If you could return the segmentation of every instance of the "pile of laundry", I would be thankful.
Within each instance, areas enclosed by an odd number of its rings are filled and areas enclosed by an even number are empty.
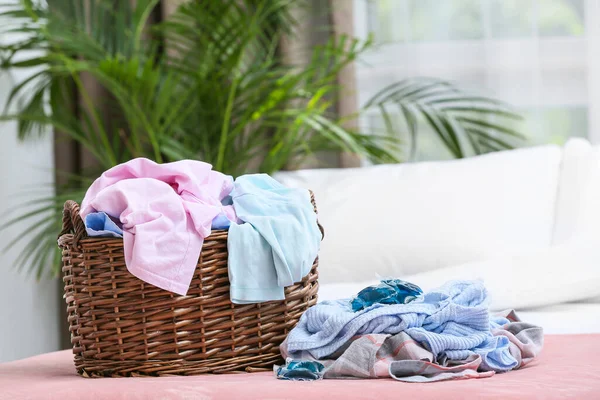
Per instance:
[[[135,276],[160,288],[182,295],[187,293],[205,240],[213,230],[228,229],[228,266],[231,302],[243,304],[285,299],[284,288],[302,280],[310,271],[319,249],[321,236],[308,190],[287,188],[265,174],[244,175],[236,179],[213,170],[211,164],[189,160],[160,164],[144,158],[138,158],[107,170],[90,186],[81,205],[80,214],[86,226],[87,235],[94,237],[123,237],[126,268]]]
[[[326,378],[375,378],[388,377],[407,382],[423,382],[488,377],[498,372],[506,372],[526,366],[540,353],[543,343],[543,331],[540,327],[520,321],[513,310],[491,314],[488,305],[488,293],[481,281],[452,281],[437,289],[423,295],[419,286],[399,280],[385,280],[378,285],[364,289],[355,298],[322,302],[308,309],[280,347],[287,364],[273,368],[277,378],[291,380],[312,380]]]

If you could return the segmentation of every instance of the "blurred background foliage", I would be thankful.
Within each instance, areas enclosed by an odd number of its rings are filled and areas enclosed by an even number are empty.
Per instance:
[[[56,196],[40,197],[31,192],[21,208],[7,212],[4,227],[27,219],[31,224],[6,247],[22,240],[28,242],[17,263],[41,276],[52,256],[57,262],[56,235],[60,230],[62,205],[67,198],[80,201],[88,184],[106,169],[135,157],[146,157],[161,163],[188,158],[210,162],[215,169],[235,176],[256,171],[271,173],[286,168],[296,168],[319,152],[347,152],[373,163],[402,162],[401,136],[412,154],[417,153],[419,133],[424,126],[433,131],[452,158],[513,148],[525,139],[515,124],[521,117],[508,104],[463,90],[452,83],[434,78],[413,78],[391,83],[354,115],[337,116],[335,106],[340,93],[338,74],[374,44],[370,39],[360,40],[344,35],[334,35],[324,44],[311,48],[310,62],[300,65],[289,64],[282,55],[281,39],[293,40],[297,23],[292,8],[305,6],[301,0],[224,0],[185,2],[167,18],[157,23],[152,19],[160,1],[56,0],[46,3],[24,0],[0,2],[0,34],[8,33],[19,38],[0,48],[0,67],[6,71],[25,69],[32,73],[13,87],[1,118],[18,122],[19,138],[31,141],[53,130],[58,140],[73,139],[94,162],[76,173],[57,172]],[[360,113],[375,109],[381,116],[385,129],[365,132],[349,128]],[[391,119],[391,109],[402,118],[403,126]],[[410,18],[422,18],[418,6]],[[423,31],[418,35],[436,34]]]

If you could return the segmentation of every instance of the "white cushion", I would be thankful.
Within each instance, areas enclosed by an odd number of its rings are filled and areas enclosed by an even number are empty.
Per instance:
[[[496,258],[433,270],[410,275],[401,275],[397,277],[418,285],[426,292],[442,285],[450,280],[482,280],[490,293],[492,310],[499,310],[511,308],[524,309],[589,299],[600,295],[600,225],[595,230],[596,235],[575,236],[559,245],[516,255],[503,255]],[[359,282],[324,284],[319,287],[319,301],[351,297],[367,286],[378,283],[374,280]]]
[[[600,295],[600,254],[600,229],[596,229],[597,236],[575,236],[559,245],[514,256],[502,256],[493,259],[440,269],[403,277],[408,280],[422,285],[424,290],[433,289],[452,279],[482,279],[491,295],[491,308],[497,310],[511,308],[523,309],[588,299]]]
[[[325,236],[320,253],[320,279],[321,283],[361,281],[382,277],[398,277],[444,267],[547,248],[551,245],[559,169],[561,158],[561,148],[554,145],[496,153],[460,160],[377,166],[353,169],[323,169],[278,173],[275,177],[287,186],[311,188],[315,193],[320,219],[325,229]]]
[[[583,139],[570,139],[564,147],[559,183],[553,239],[553,245],[561,244],[575,236],[596,235],[600,222],[600,148],[592,147],[588,141]]]

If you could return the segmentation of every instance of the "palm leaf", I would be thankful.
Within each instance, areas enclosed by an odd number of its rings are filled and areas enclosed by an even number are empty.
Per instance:
[[[525,143],[526,138],[523,133],[509,127],[511,122],[522,118],[514,109],[507,104],[492,98],[470,93],[447,81],[434,78],[412,78],[395,83],[383,89],[366,102],[364,109],[378,109],[387,127],[392,126],[389,108],[394,106],[398,108],[397,115],[405,120],[408,131],[407,135],[410,142],[410,158],[414,157],[418,149],[418,138],[422,128],[427,127],[435,134],[454,157],[461,158],[473,154],[477,154],[504,149],[511,149]]]

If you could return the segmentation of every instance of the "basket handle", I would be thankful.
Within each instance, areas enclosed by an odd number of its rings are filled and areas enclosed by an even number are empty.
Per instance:
[[[314,194],[312,190],[309,190],[310,195],[310,199],[313,206],[314,212],[318,214],[315,198]],[[323,240],[325,235],[323,226],[320,224],[318,220],[317,219],[317,224],[322,236],[321,240]]]
[[[67,200],[64,205],[63,211],[62,224],[62,229],[58,236],[59,238],[64,235],[70,233],[74,233],[73,243],[73,247],[77,247],[79,241],[82,237],[86,236],[86,231],[85,226],[81,217],[79,213],[80,209],[79,205],[75,201],[71,200]]]

